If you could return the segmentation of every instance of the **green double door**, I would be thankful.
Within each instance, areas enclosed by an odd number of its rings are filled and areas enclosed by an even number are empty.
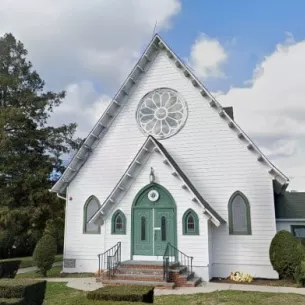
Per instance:
[[[135,208],[133,212],[133,255],[159,256],[163,256],[168,242],[175,246],[176,235],[176,229],[175,220],[176,220],[174,208]]]

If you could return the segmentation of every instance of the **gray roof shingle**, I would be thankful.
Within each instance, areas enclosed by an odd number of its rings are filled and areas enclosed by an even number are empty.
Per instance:
[[[304,218],[305,220],[305,192],[285,192],[284,194],[280,195],[275,195],[275,208],[276,218],[279,219],[297,219]]]

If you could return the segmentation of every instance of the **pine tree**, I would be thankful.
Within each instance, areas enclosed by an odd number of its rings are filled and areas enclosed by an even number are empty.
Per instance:
[[[37,241],[41,236],[45,227],[46,221],[63,215],[63,203],[48,191],[52,183],[49,178],[52,170],[63,171],[63,165],[60,157],[76,147],[78,142],[73,139],[76,124],[64,125],[56,128],[48,125],[48,120],[54,109],[63,102],[65,95],[64,91],[57,93],[44,90],[45,83],[34,69],[31,62],[27,60],[27,51],[22,43],[16,40],[12,34],[5,34],[0,40],[0,233],[0,257],[7,257],[15,247],[15,255],[31,254]]]

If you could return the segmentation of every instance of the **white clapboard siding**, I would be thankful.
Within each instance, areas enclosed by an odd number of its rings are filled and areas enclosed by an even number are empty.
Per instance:
[[[256,276],[266,275],[265,269],[269,277],[276,277],[269,262],[268,252],[270,242],[276,231],[274,210],[272,181],[267,169],[247,147],[247,146],[218,114],[216,109],[210,106],[200,93],[167,56],[162,51],[157,57],[148,71],[137,85],[135,92],[130,95],[128,100],[102,140],[69,186],[68,197],[72,196],[73,200],[68,202],[65,251],[65,256],[72,256],[78,254],[83,259],[95,257],[97,253],[115,244],[107,241],[107,245],[103,245],[105,237],[101,234],[96,236],[82,234],[83,204],[90,195],[94,194],[102,203],[107,197],[122,175],[146,139],[137,126],[135,119],[135,113],[140,99],[148,92],[159,87],[169,87],[178,91],[185,99],[188,105],[189,113],[185,126],[180,132],[172,137],[161,142],[187,175],[203,196],[226,221],[228,217],[227,205],[230,197],[236,190],[243,192],[250,202],[252,222],[252,236],[229,236],[227,224],[212,230],[212,252],[210,256],[210,262],[213,276],[221,276],[228,270],[222,265],[228,263],[243,269],[247,265]],[[137,189],[132,188],[128,196],[135,196]],[[106,227],[106,235],[109,234]]]

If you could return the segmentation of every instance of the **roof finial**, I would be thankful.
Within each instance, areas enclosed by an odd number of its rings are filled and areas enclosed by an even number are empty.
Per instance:
[[[151,168],[151,169],[149,177],[150,183],[154,183],[155,179],[154,171],[152,167]]]

